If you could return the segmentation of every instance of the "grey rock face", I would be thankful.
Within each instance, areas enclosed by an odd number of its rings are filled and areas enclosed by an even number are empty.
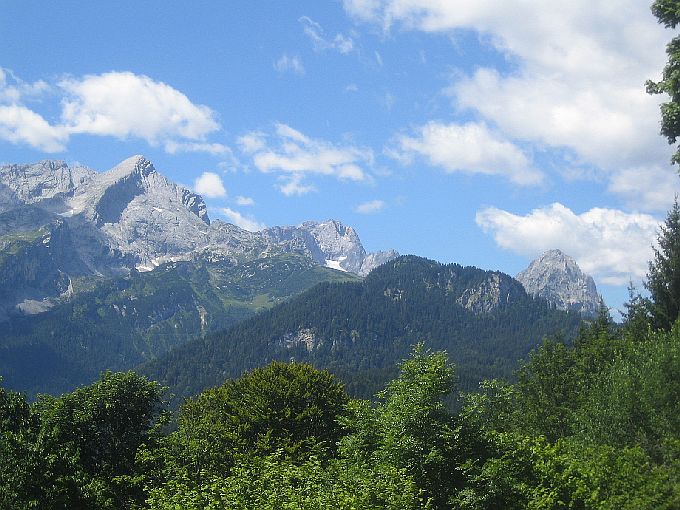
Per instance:
[[[516,279],[521,282],[528,294],[541,297],[553,304],[559,309],[578,312],[585,316],[591,317],[597,315],[601,302],[594,280],[580,269],[575,260],[559,250],[550,250],[531,263],[528,268],[517,275]]]
[[[8,165],[0,167],[0,247],[14,241],[17,233],[25,233],[32,239],[45,229],[69,233],[58,246],[66,246],[57,251],[33,250],[42,257],[40,264],[32,257],[34,267],[45,267],[46,281],[69,281],[69,275],[113,275],[133,270],[147,271],[167,262],[197,259],[228,261],[232,264],[284,253],[300,253],[321,265],[365,276],[375,266],[399,256],[395,251],[367,254],[354,230],[337,221],[308,222],[292,227],[275,227],[258,232],[250,232],[221,221],[210,222],[203,197],[176,184],[157,172],[152,163],[142,156],[132,156],[108,171],[100,173],[81,166],[72,167],[61,161],[44,161],[31,165]],[[27,276],[24,287],[29,287],[31,302],[59,297],[63,284],[47,283],[35,286]],[[0,298],[0,308],[6,307],[20,297],[21,292]],[[24,304],[22,310],[38,310],[42,305]],[[61,260],[59,253],[70,253]]]
[[[77,166],[72,168],[62,161],[49,161],[45,160],[32,165],[10,165],[0,167],[0,182],[10,191],[17,202],[27,204],[44,203],[53,199],[65,199],[73,194],[76,188],[88,182],[96,175],[95,171],[82,167]]]
[[[520,287],[506,275],[499,273],[493,273],[478,285],[465,290],[457,301],[461,306],[474,313],[480,314],[489,313],[519,298],[523,293]]]
[[[337,220],[328,220],[323,222],[308,221],[297,227],[275,227],[262,232],[266,238],[279,245],[286,251],[293,251],[307,255],[321,265],[339,270],[364,276],[377,266],[399,256],[395,250],[367,254],[355,230],[351,227],[347,227]]]
[[[377,267],[383,264],[399,257],[399,253],[394,250],[389,250],[385,251],[381,251],[367,254],[363,260],[358,274],[361,276],[365,276]]]
[[[84,266],[74,248],[70,230],[63,219],[57,219],[52,222],[35,230],[0,236],[0,254],[4,255],[0,259],[0,318],[5,318],[13,313],[15,307],[25,313],[33,313],[49,309],[54,303],[53,299],[69,293],[71,286],[71,277],[82,274]]]

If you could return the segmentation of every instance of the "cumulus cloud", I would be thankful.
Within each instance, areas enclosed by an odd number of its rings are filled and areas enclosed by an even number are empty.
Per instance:
[[[242,196],[238,196],[237,195],[236,200],[237,205],[242,206],[251,206],[255,204],[254,198]]]
[[[354,48],[354,42],[352,38],[339,33],[332,38],[326,37],[325,32],[321,25],[310,18],[306,16],[302,16],[299,21],[303,26],[304,33],[309,37],[313,44],[316,51],[335,50],[342,54],[349,54]]]
[[[620,184],[618,169],[668,164],[670,150],[658,134],[658,102],[664,98],[646,95],[643,85],[646,79],[658,77],[665,61],[664,47],[670,36],[651,15],[648,3],[635,0],[608,1],[604,0],[576,0],[558,3],[538,0],[499,2],[492,0],[463,1],[455,0],[343,0],[346,11],[358,20],[377,24],[387,31],[396,26],[400,29],[453,34],[460,30],[475,30],[513,65],[511,72],[482,67],[469,75],[458,75],[449,90],[457,110],[470,109],[500,128],[508,139],[532,142],[539,146],[569,150],[586,165],[596,165],[606,179],[613,179],[609,189],[629,197],[629,190]],[[649,202],[646,189],[640,196],[641,202]]]
[[[65,150],[65,146],[68,136],[61,128],[50,125],[42,116],[23,106],[17,105],[0,105],[0,138],[15,144],[27,144],[42,151],[51,153]]]
[[[237,140],[238,145],[240,146],[241,150],[247,153],[253,153],[257,152],[266,148],[266,134],[261,132],[252,132],[245,135],[240,136]]]
[[[628,87],[595,81],[578,85],[561,75],[524,74],[518,77],[502,77],[496,70],[480,69],[471,77],[462,80],[450,88],[459,106],[472,108],[493,121],[511,137],[536,141],[549,146],[569,148],[585,161],[605,169],[610,169],[622,165],[639,165],[651,158],[658,162],[668,160],[666,145],[658,134],[658,98],[647,95],[639,82]]]
[[[220,129],[212,110],[205,106],[192,103],[185,95],[165,83],[155,81],[148,77],[127,72],[111,72],[100,75],[90,75],[80,79],[67,79],[58,84],[67,95],[63,102],[62,120],[69,132],[118,137],[122,139],[131,137],[143,139],[152,145],[169,140],[202,140],[209,134]]]
[[[342,146],[311,138],[285,124],[277,124],[273,133],[268,135],[261,132],[253,132],[239,138],[238,142],[244,152],[252,157],[253,165],[263,173],[279,173],[285,182],[278,188],[286,195],[298,195],[307,193],[313,190],[313,186],[303,183],[303,177],[315,175],[331,176],[343,181],[363,181],[369,178],[366,168],[373,164],[373,154],[370,150],[350,145]]]
[[[194,181],[194,188],[197,193],[209,198],[215,198],[226,197],[227,193],[221,178],[218,174],[211,172],[204,172]]]
[[[554,203],[547,207],[535,209],[525,216],[517,215],[493,207],[478,211],[475,222],[487,233],[491,233],[500,247],[532,258],[550,249],[558,248],[575,258],[584,271],[590,274],[603,283],[622,285],[633,279],[638,281],[645,276],[652,253],[651,246],[655,241],[660,221],[647,214],[628,214],[618,210],[602,208],[594,208],[579,215],[560,203]]]
[[[290,72],[299,75],[305,74],[305,69],[302,61],[299,56],[295,55],[291,56],[284,54],[273,65],[275,70],[281,73]]]
[[[543,175],[531,165],[530,161],[518,147],[498,134],[491,132],[483,123],[445,124],[438,122],[431,122],[418,128],[414,136],[401,135],[396,138],[395,147],[388,150],[388,154],[404,162],[408,162],[415,156],[422,156],[430,165],[442,168],[447,172],[462,172],[474,174],[499,175],[504,176],[518,185],[536,185],[542,181]]]
[[[371,200],[373,201],[368,201],[360,204],[355,207],[355,212],[362,214],[371,214],[376,213],[380,211],[385,208],[386,203],[382,200]]]
[[[229,208],[222,208],[218,210],[233,224],[243,229],[253,232],[259,231],[265,229],[266,225],[263,224],[251,217],[245,216],[239,212]]]
[[[112,72],[62,80],[52,86],[42,81],[26,84],[6,70],[0,69],[0,137],[14,143],[23,143],[47,152],[64,151],[71,136],[82,134],[114,137],[120,139],[141,139],[152,145],[162,145],[168,153],[194,151],[222,154],[229,152],[228,146],[207,141],[208,135],[220,129],[214,112],[206,106],[194,104],[181,92],[162,82],[155,81],[148,77],[127,72]],[[50,122],[37,112],[27,107],[23,100],[30,98],[35,99],[48,89],[61,96],[61,110],[58,121]]]

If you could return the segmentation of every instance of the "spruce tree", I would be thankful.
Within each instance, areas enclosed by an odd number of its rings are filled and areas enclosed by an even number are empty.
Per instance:
[[[645,285],[650,294],[652,323],[655,328],[666,330],[670,330],[677,318],[680,307],[680,208],[676,197],[674,204],[669,212],[664,224],[660,228],[660,232],[657,238],[658,247],[654,247],[654,258],[649,264],[649,270]]]

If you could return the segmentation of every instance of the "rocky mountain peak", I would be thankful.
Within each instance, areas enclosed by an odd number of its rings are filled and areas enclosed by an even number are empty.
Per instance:
[[[594,316],[598,313],[601,301],[593,278],[582,271],[574,259],[556,248],[546,252],[530,264],[528,268],[518,274],[516,278],[524,287],[528,294],[544,298],[559,309],[579,312],[585,316]]]
[[[108,171],[102,174],[102,177],[106,177],[110,180],[114,181],[135,174],[141,177],[146,177],[156,170],[152,162],[148,160],[142,155],[135,155],[123,161]]]
[[[330,219],[322,222],[308,221],[296,227],[273,227],[262,232],[263,236],[272,242],[286,246],[291,250],[303,253],[311,258],[317,263],[337,270],[349,272],[363,276],[379,265],[395,258],[399,255],[395,250],[367,254],[355,230],[337,220]]]

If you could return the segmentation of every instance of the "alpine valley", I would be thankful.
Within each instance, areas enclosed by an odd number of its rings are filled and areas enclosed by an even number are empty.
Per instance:
[[[0,166],[0,372],[4,385],[33,397],[38,393],[59,394],[95,380],[102,371],[135,368],[170,386],[179,399],[272,360],[305,360],[339,374],[354,394],[369,395],[393,374],[395,362],[405,357],[413,344],[424,339],[430,347],[446,349],[457,364],[464,388],[473,388],[482,378],[510,377],[517,361],[550,334],[573,338],[583,315],[592,316],[600,306],[594,283],[565,254],[549,252],[515,279],[502,273],[439,263],[413,256],[401,257],[393,250],[367,254],[355,230],[334,219],[251,232],[222,221],[211,221],[202,197],[162,176],[144,156],[133,156],[105,173],[56,161]]]

